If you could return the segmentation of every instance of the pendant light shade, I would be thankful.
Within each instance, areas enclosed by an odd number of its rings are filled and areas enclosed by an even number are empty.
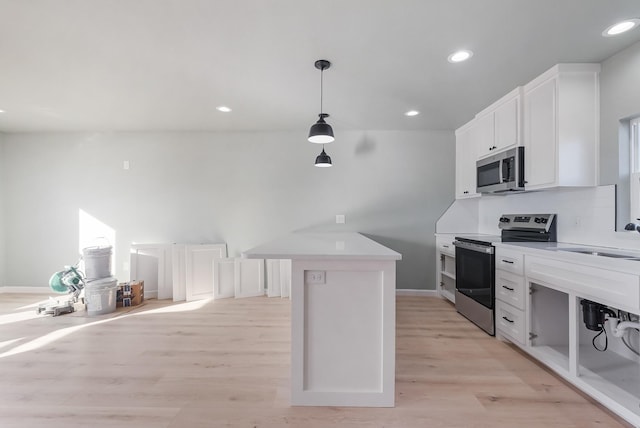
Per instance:
[[[325,153],[324,148],[323,149],[321,153],[321,154],[316,157],[315,166],[318,167],[330,167],[332,166],[332,162],[330,157]]]
[[[312,125],[309,132],[308,141],[313,143],[324,144],[330,143],[334,141],[334,136],[332,128],[325,120],[330,115],[323,112],[323,71],[331,66],[330,62],[326,60],[319,60],[315,62],[315,67],[321,71],[321,82],[320,105],[320,112],[318,121]]]
[[[323,144],[330,143],[334,141],[334,136],[332,128],[329,124],[326,123],[324,119],[329,116],[329,114],[321,113],[319,115],[319,119],[315,124],[311,126],[309,134],[308,141],[314,143]]]

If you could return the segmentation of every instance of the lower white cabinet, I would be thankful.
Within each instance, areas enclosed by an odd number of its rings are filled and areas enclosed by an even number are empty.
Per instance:
[[[591,330],[585,326],[583,301],[587,300],[601,306],[602,310],[626,319],[637,320],[639,316],[640,271],[633,265],[624,269],[594,265],[589,256],[568,258],[562,256],[559,251],[548,251],[531,249],[519,250],[506,244],[509,248],[498,246],[496,250],[496,290],[495,313],[496,337],[510,341],[551,369],[572,384],[635,426],[640,426],[640,358],[620,338],[613,335],[609,322],[604,322],[601,329]],[[625,339],[631,348],[639,349],[640,334],[631,328]],[[498,260],[513,262],[500,264]]]
[[[456,283],[455,256],[455,249],[453,242],[455,238],[452,236],[436,236],[436,286],[439,296],[445,298],[455,304],[455,287]]]

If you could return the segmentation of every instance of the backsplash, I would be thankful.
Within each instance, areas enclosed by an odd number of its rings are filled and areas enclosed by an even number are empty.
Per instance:
[[[505,196],[485,195],[479,198],[455,201],[437,223],[436,231],[444,233],[473,232],[492,234],[500,234],[498,219],[501,214],[536,213],[557,213],[557,240],[563,242],[624,248],[640,249],[640,235],[636,232],[615,232],[615,218],[616,202],[615,185],[586,188],[564,188],[533,192],[519,193]],[[477,224],[473,224],[471,216],[477,210]]]

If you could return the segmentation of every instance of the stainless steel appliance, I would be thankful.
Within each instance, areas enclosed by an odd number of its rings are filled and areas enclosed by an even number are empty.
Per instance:
[[[499,220],[500,236],[482,235],[466,235],[456,236],[454,243],[456,255],[456,291],[455,296],[456,310],[491,335],[495,335],[495,320],[494,316],[495,294],[495,249],[492,243],[499,242],[556,242],[556,214],[506,214],[501,216]]]
[[[477,189],[477,193],[495,193],[519,191],[523,191],[525,187],[524,170],[524,147],[517,147],[480,160],[476,161]]]

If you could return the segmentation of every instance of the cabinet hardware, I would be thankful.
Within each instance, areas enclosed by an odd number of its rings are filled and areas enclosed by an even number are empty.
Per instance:
[[[530,332],[529,335],[529,339],[532,340],[538,337],[538,335],[532,332]]]
[[[510,323],[514,323],[514,321],[509,319],[505,316],[501,317],[506,321]]]
[[[530,295],[534,294],[537,290],[533,287],[530,287],[529,291],[529,295]]]
[[[443,247],[445,248],[449,248],[449,245],[444,245],[443,243]]]
[[[502,288],[507,289],[509,291],[514,291],[514,288],[511,288],[504,285],[502,285]]]
[[[514,264],[514,261],[513,261],[502,259],[502,262],[510,264]]]

